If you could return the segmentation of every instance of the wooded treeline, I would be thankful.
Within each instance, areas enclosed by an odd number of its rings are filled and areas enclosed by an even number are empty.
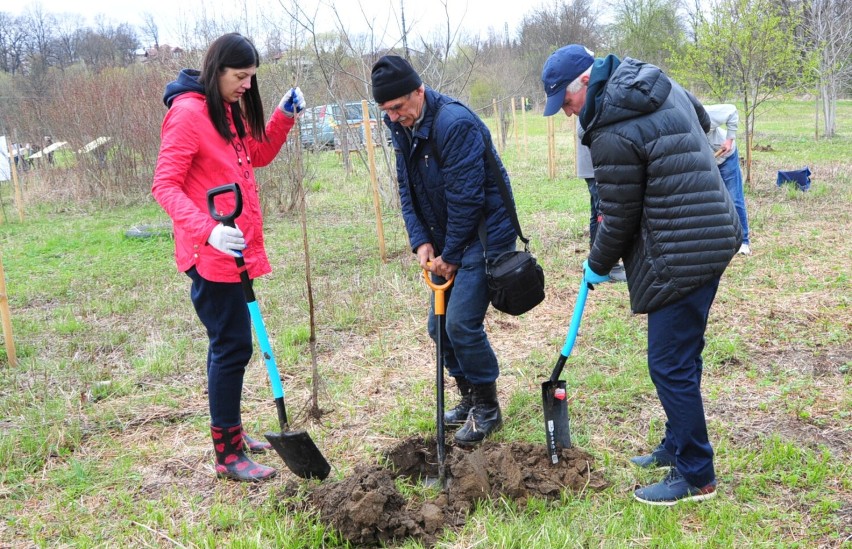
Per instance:
[[[379,56],[390,51],[409,57],[429,86],[459,98],[489,116],[496,98],[500,117],[512,97],[529,97],[538,111],[544,97],[539,77],[543,62],[554,49],[569,43],[583,43],[601,57],[609,53],[641,59],[658,65],[707,102],[736,102],[743,106],[746,133],[751,136],[762,101],[791,93],[816,99],[816,136],[832,137],[837,130],[835,102],[850,91],[852,76],[852,0],[559,0],[528,9],[515,28],[494,29],[484,39],[469,36],[458,22],[448,20],[442,30],[405,27],[405,1],[400,0],[399,40],[386,44],[387,30],[368,26],[370,33],[354,33],[339,16],[335,31],[315,28],[316,14],[305,11],[298,3],[281,3],[274,17],[253,17],[239,9],[233,20],[202,18],[182,31],[181,49],[175,51],[160,42],[158,25],[153,16],[145,15],[141,26],[96,21],[95,26],[84,26],[80,16],[47,13],[36,5],[17,17],[0,11],[0,130],[17,142],[40,143],[45,135],[80,146],[100,136],[112,136],[109,172],[100,169],[98,177],[147,190],[159,145],[159,127],[165,110],[160,98],[165,84],[183,67],[197,67],[207,43],[224,32],[237,31],[252,37],[264,56],[259,75],[265,104],[270,110],[289,86],[298,82],[312,105],[369,98],[369,69]]]

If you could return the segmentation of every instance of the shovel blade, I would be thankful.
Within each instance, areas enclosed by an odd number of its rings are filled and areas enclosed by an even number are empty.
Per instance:
[[[570,429],[565,388],[567,383],[563,380],[556,381],[546,381],[542,383],[542,397],[545,425],[546,443],[551,462],[555,465],[559,460],[559,448],[571,448]],[[556,395],[561,394],[561,399]]]
[[[266,438],[292,472],[296,475],[303,478],[324,480],[330,472],[331,468],[327,461],[306,431],[301,430],[276,433],[265,433]]]

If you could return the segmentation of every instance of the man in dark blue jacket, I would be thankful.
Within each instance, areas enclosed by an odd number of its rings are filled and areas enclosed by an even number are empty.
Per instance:
[[[642,467],[671,466],[670,472],[661,482],[636,490],[634,496],[645,504],[672,505],[680,501],[709,499],[715,495],[716,479],[700,389],[704,338],[709,312],[723,272],[741,244],[742,232],[734,206],[720,175],[706,137],[711,121],[698,101],[655,66],[626,57],[623,61],[612,55],[594,61],[589,69],[587,49],[573,44],[556,50],[544,64],[542,79],[547,97],[545,115],[560,111],[578,116],[585,133],[582,142],[590,147],[602,216],[589,257],[584,263],[584,276],[589,283],[602,283],[620,258],[624,258],[632,312],[648,314],[648,366],[667,419],[664,439],[650,455],[634,458],[632,462]]]
[[[499,366],[484,329],[484,319],[489,303],[484,247],[479,235],[480,224],[484,230],[488,258],[514,249],[517,236],[502,201],[495,177],[488,169],[485,152],[489,146],[496,155],[487,127],[468,107],[425,86],[410,64],[400,56],[388,55],[379,59],[372,68],[372,92],[392,133],[402,211],[410,245],[421,267],[431,272],[436,283],[455,275],[453,287],[446,292],[446,328],[442,345],[446,368],[456,382],[462,398],[460,404],[443,415],[446,426],[461,426],[454,438],[461,445],[476,445],[501,426],[502,420],[496,389]],[[433,308],[429,315],[429,333],[435,340],[437,326]],[[508,175],[497,157],[501,175],[508,186]]]

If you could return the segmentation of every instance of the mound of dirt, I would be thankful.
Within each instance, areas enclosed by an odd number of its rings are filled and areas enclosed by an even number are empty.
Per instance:
[[[446,487],[436,498],[413,501],[406,499],[397,488],[396,479],[403,476],[414,482],[436,482],[438,475],[435,441],[416,437],[404,441],[384,453],[386,464],[358,465],[351,476],[340,481],[324,483],[313,488],[307,499],[307,504],[315,509],[323,522],[331,526],[350,542],[357,545],[375,545],[412,537],[429,546],[443,529],[461,527],[477,502],[486,499],[507,498],[524,505],[528,498],[557,498],[563,490],[601,490],[608,485],[601,474],[593,469],[593,457],[578,448],[562,449],[558,464],[551,464],[545,445],[518,442],[496,443],[488,441],[472,450],[450,445],[446,447]]]

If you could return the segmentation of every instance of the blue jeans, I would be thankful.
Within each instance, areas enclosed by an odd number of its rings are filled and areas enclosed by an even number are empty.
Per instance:
[[[212,426],[231,427],[241,423],[240,409],[244,372],[252,355],[253,345],[250,316],[241,284],[212,282],[202,278],[194,267],[185,272],[192,280],[190,296],[198,316],[207,331],[208,339],[207,368],[209,408]]]
[[[648,315],[648,363],[650,375],[667,418],[665,437],[662,443],[671,454],[676,456],[676,467],[691,485],[701,488],[714,480],[713,451],[708,436],[700,387],[703,367],[702,353],[705,342],[704,336],[709,312],[719,285],[720,277],[716,277],[683,298]]]
[[[718,167],[726,187],[732,199],[742,227],[743,233],[743,244],[750,244],[749,231],[744,194],[742,175],[739,163],[738,149]]]
[[[599,215],[599,197],[596,186],[596,180],[593,178],[585,178],[590,196],[590,222],[589,226],[590,234],[590,250],[595,240],[597,230]]]
[[[452,286],[445,293],[446,306],[445,327],[442,340],[443,360],[448,373],[453,377],[464,377],[470,382],[477,385],[493,383],[499,375],[498,361],[485,332],[484,325],[484,318],[490,303],[488,292],[482,244],[477,238],[464,253]],[[437,319],[434,314],[434,292],[428,322],[428,330],[433,341],[437,341]],[[494,257],[505,251],[515,250],[514,241],[511,245],[500,247],[489,247],[488,257]],[[433,282],[444,283],[443,278],[433,276]]]

